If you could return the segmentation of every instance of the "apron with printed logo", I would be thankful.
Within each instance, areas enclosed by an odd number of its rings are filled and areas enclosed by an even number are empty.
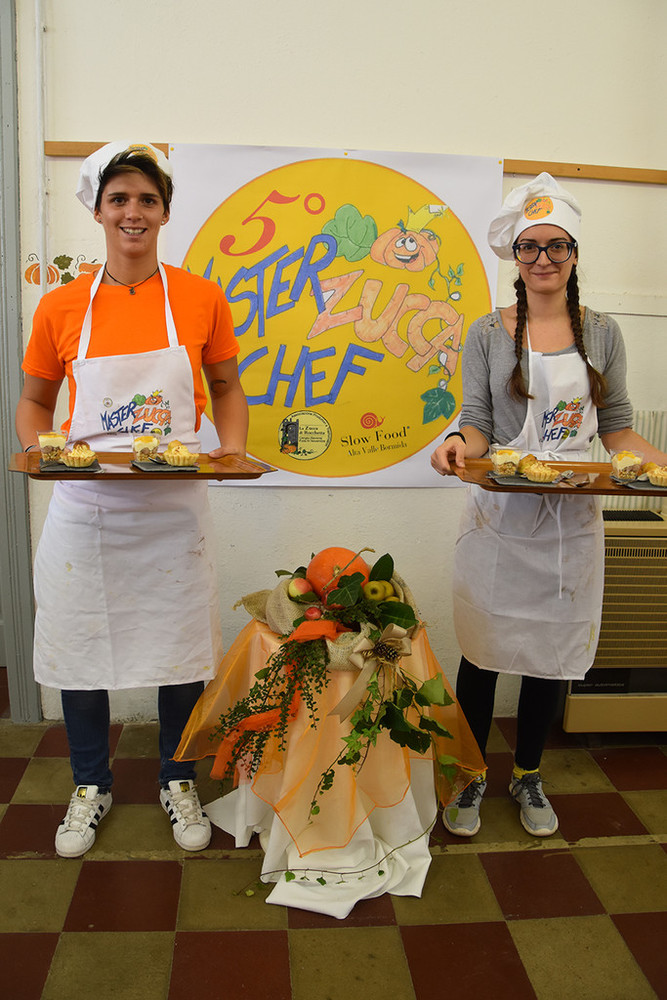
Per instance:
[[[581,678],[593,663],[599,634],[604,573],[603,525],[597,496],[539,494],[495,493],[471,486],[455,551],[454,594],[454,618],[458,642],[466,658],[477,666],[505,673],[551,678]],[[586,367],[578,353],[544,355],[531,350],[526,330],[530,394],[522,432],[506,446],[534,454],[539,459],[563,462],[590,460],[590,443],[597,430],[597,411],[591,399]]]
[[[36,555],[34,572],[36,604],[34,667],[37,681],[47,686],[68,689],[116,689],[185,683],[212,678],[222,654],[215,566],[206,539],[213,538],[206,482],[164,480],[111,483],[101,474],[93,479],[56,482]],[[193,375],[186,348],[179,343],[169,302],[166,272],[160,264],[159,271],[163,283],[168,347],[139,354],[88,358],[93,302],[104,271],[100,269],[93,283],[73,371],[76,390],[69,440],[85,439],[94,450],[131,452],[133,436],[158,431],[197,451]]]

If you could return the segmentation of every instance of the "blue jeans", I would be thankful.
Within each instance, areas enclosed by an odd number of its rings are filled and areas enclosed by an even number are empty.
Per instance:
[[[109,699],[107,690],[61,690],[61,697],[70,753],[70,760],[75,784],[97,784],[102,792],[109,790],[114,779],[109,764]],[[203,681],[188,684],[163,686],[158,689],[158,700],[160,769],[158,779],[160,786],[165,787],[170,780],[195,780],[196,774],[194,761],[174,761],[173,757],[190,714],[204,687]]]

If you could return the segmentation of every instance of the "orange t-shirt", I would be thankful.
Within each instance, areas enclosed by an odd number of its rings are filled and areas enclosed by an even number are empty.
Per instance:
[[[166,265],[170,304],[179,341],[186,348],[192,368],[198,429],[207,400],[201,369],[203,365],[215,364],[235,356],[239,350],[229,306],[218,284],[178,268]],[[127,287],[101,284],[93,301],[92,328],[88,357],[101,357],[148,352],[168,347],[162,280],[158,274],[134,288],[136,293],[132,296]],[[82,275],[74,281],[55,289],[40,300],[34,315],[33,326],[22,367],[27,374],[53,381],[67,377],[69,390],[69,417],[62,429],[68,432],[74,407],[76,388],[72,373],[72,362],[76,360],[81,329],[88,304],[94,275]]]

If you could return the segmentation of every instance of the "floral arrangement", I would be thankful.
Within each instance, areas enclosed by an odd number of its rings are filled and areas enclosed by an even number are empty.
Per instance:
[[[246,596],[240,603],[256,617],[267,622],[284,640],[255,678],[249,693],[223,714],[211,738],[221,740],[211,776],[221,779],[233,775],[239,762],[249,776],[257,771],[269,738],[275,737],[284,748],[289,724],[303,701],[314,723],[318,722],[318,696],[328,684],[333,659],[359,670],[352,687],[333,712],[349,722],[349,731],[341,740],[341,750],[320,778],[309,810],[312,817],[319,812],[318,798],[333,786],[337,766],[349,766],[359,770],[383,729],[398,744],[423,755],[431,750],[442,775],[454,767],[454,758],[436,752],[435,738],[452,736],[429,712],[429,707],[453,704],[440,675],[421,683],[409,671],[411,640],[421,626],[408,586],[395,571],[393,557],[386,553],[370,567],[360,555],[374,550],[365,548],[356,553],[348,549],[332,548],[313,555],[309,564],[292,571],[275,571],[283,579],[276,589]]]

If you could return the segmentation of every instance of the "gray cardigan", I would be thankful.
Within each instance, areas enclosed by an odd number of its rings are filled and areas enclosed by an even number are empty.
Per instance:
[[[502,323],[499,309],[475,321],[469,328],[462,355],[463,402],[459,422],[460,426],[473,425],[492,443],[506,444],[518,435],[524,423],[527,405],[525,400],[517,401],[509,396],[507,386],[516,361],[514,341]],[[633,417],[632,405],[627,395],[625,349],[619,326],[612,317],[586,308],[583,327],[584,344],[590,363],[607,379],[606,407],[598,409],[599,435],[632,427]],[[524,349],[522,360],[524,378],[528,384],[527,353]],[[577,353],[573,345],[554,354]]]

